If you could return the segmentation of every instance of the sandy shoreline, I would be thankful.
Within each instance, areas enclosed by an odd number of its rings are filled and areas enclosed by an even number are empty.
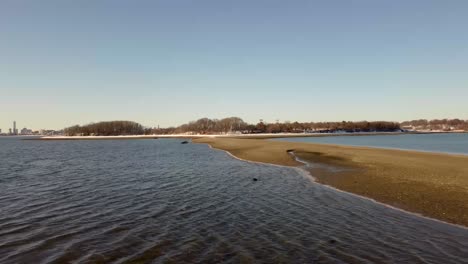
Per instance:
[[[284,142],[253,139],[223,138],[198,138],[193,141],[199,143],[205,143],[215,148],[227,151],[236,157],[246,160],[286,166],[303,166],[286,151],[294,150],[294,154],[299,158],[314,165],[308,168],[315,179],[319,182],[336,188],[345,191],[368,197],[377,201],[399,208],[451,223],[468,226],[468,156],[387,149],[306,143]]]

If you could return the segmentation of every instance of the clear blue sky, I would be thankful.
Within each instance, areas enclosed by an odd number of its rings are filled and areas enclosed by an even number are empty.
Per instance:
[[[0,5],[0,127],[5,131],[15,119],[20,127],[58,129],[70,125],[107,120],[133,120],[148,126],[163,126],[176,125],[202,117],[219,118],[229,116],[238,116],[249,122],[281,120],[301,121],[382,120],[398,121],[419,118],[468,118],[468,0],[398,0],[386,1],[364,0],[290,1],[278,0],[146,1],[93,0],[73,1],[32,1],[2,0]]]

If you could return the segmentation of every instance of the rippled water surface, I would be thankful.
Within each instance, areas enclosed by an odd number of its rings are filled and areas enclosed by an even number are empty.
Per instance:
[[[0,137],[0,263],[184,263],[240,263],[311,263],[346,262],[355,263],[378,262],[401,263],[468,263],[468,230],[398,211],[362,198],[313,183],[308,175],[296,169],[249,163],[234,159],[224,152],[213,150],[205,145],[192,144],[182,145],[179,140],[37,141],[26,141]]]
[[[450,153],[463,154],[468,155],[468,133],[445,133],[441,134],[413,134],[391,135],[380,135],[358,136],[336,136],[314,137],[281,138],[272,140],[296,142],[301,142],[320,143],[345,145],[364,146],[384,148],[390,148],[405,149],[423,151]]]

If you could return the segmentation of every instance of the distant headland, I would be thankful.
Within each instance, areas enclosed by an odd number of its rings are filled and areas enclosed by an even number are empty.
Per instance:
[[[361,133],[404,132],[463,132],[468,131],[468,120],[455,119],[429,120],[422,119],[402,122],[376,121],[360,121],[324,122],[280,122],[278,121],[270,123],[261,120],[256,124],[250,124],[237,117],[227,117],[229,118],[217,119],[202,118],[176,127],[160,128],[145,127],[138,123],[130,121],[110,121],[87,124],[82,126],[78,125],[66,128],[61,132],[65,136],[116,136],[139,135],[166,135],[177,134],[200,135],[229,134],[278,134],[282,133],[299,134],[315,133],[326,134]]]
[[[81,125],[76,125],[59,130],[46,130],[42,129],[37,131],[25,128],[20,131],[16,129],[16,121],[9,133],[0,133],[0,136],[18,136],[79,137],[142,136],[149,136],[202,135],[241,135],[258,136],[267,135],[273,137],[285,134],[292,136],[296,134],[309,135],[346,135],[400,133],[427,133],[468,132],[468,120],[458,119],[437,119],[429,120],[423,119],[400,122],[386,121],[366,121],[298,122],[280,121],[270,122],[262,120],[255,124],[246,122],[242,119],[238,117],[227,117],[229,118],[217,119],[203,118],[183,124],[179,126],[162,128],[158,127],[148,127],[133,121],[106,121]]]

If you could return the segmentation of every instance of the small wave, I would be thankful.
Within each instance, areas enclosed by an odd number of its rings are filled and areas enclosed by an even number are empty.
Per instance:
[[[0,185],[0,263],[114,262],[118,263],[143,262],[209,263],[214,262],[342,262],[353,261],[364,262],[419,261],[439,263],[460,263],[468,254],[468,230],[395,210],[358,196],[315,183],[308,172],[304,169],[241,161],[220,151],[214,151],[204,145],[192,144],[182,147],[177,140],[142,140],[136,141],[94,142],[90,143],[60,142],[60,146],[36,141],[36,149],[24,150],[25,159],[31,160],[51,147],[62,149],[48,159],[56,159],[57,163],[74,162],[74,166],[64,166],[61,173],[50,174],[45,182],[42,169],[34,174],[36,163],[24,163],[19,171],[28,171],[28,177],[9,177],[7,185]],[[24,141],[14,147],[21,150]]]

